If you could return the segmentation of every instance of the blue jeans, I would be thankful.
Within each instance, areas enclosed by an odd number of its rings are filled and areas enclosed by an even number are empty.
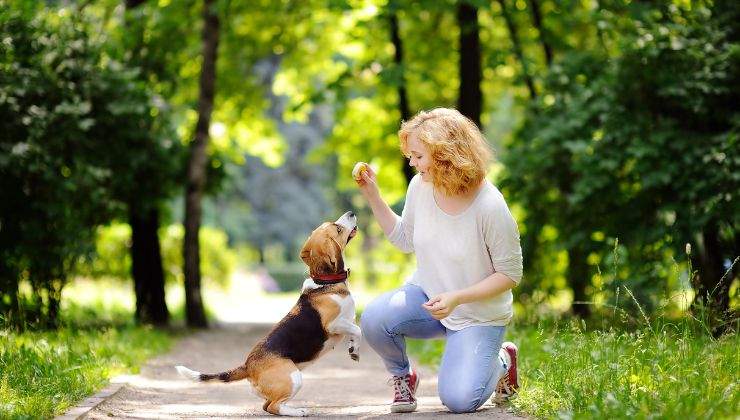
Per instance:
[[[505,373],[504,362],[498,355],[502,343],[505,327],[501,326],[475,326],[456,331],[447,329],[427,311],[421,305],[429,299],[418,286],[408,284],[396,290],[383,294],[371,302],[362,314],[361,327],[365,340],[381,357],[388,371],[395,376],[403,376],[409,372],[410,365],[406,354],[405,337],[428,339],[446,336],[446,345],[438,376],[438,390],[441,401],[450,411],[458,413],[474,411],[486,402],[492,394],[499,379]]]

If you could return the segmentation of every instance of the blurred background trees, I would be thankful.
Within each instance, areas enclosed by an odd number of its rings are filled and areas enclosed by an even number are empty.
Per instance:
[[[190,303],[200,300],[200,272],[208,284],[227,284],[232,272],[264,266],[284,289],[300,285],[305,267],[294,260],[299,246],[314,226],[351,208],[360,216],[362,244],[347,251],[355,280],[375,289],[394,287],[413,267],[413,260],[389,247],[348,175],[356,161],[368,161],[378,169],[383,196],[399,211],[411,172],[398,148],[396,133],[401,121],[426,108],[454,106],[479,123],[499,156],[489,178],[502,189],[519,221],[527,273],[516,298],[528,310],[540,309],[588,317],[618,306],[626,311],[687,310],[684,300],[712,311],[719,332],[737,319],[740,165],[738,141],[739,45],[740,7],[732,0],[637,2],[623,0],[273,1],[60,1],[0,0],[0,311],[5,322],[55,325],[64,284],[79,277],[132,279],[139,322],[167,325],[166,282],[185,282]],[[205,31],[218,38],[218,47],[204,48],[204,13],[219,21]],[[205,313],[194,304],[186,318],[191,326],[205,325]],[[202,223],[179,225],[196,214],[202,201]],[[214,85],[210,100],[201,75]],[[185,190],[195,193],[185,210]]]

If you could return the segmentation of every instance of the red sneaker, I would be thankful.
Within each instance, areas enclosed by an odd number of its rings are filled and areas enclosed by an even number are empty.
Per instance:
[[[419,384],[419,377],[416,371],[412,369],[410,374],[402,376],[393,376],[391,380],[392,380],[395,392],[393,401],[391,405],[391,412],[398,413],[412,412],[416,410],[417,404],[415,397],[415,393]]]
[[[493,403],[500,404],[512,399],[516,398],[519,385],[518,381],[517,364],[518,349],[515,344],[508,342],[502,343],[502,348],[508,357],[504,357],[505,362],[507,369],[506,373],[499,379],[493,398]]]

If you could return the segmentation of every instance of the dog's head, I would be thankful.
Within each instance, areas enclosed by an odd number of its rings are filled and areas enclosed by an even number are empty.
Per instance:
[[[341,216],[336,222],[326,222],[322,224],[313,231],[301,250],[300,257],[309,267],[310,276],[341,273],[344,269],[344,263],[342,253],[344,249],[351,239],[356,235],[357,229],[356,217],[354,213],[350,211]]]

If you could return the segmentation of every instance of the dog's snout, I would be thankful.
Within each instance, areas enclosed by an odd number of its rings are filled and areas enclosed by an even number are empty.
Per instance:
[[[347,211],[335,222],[345,227],[350,230],[356,229],[357,223],[357,219],[356,214],[352,211]]]

